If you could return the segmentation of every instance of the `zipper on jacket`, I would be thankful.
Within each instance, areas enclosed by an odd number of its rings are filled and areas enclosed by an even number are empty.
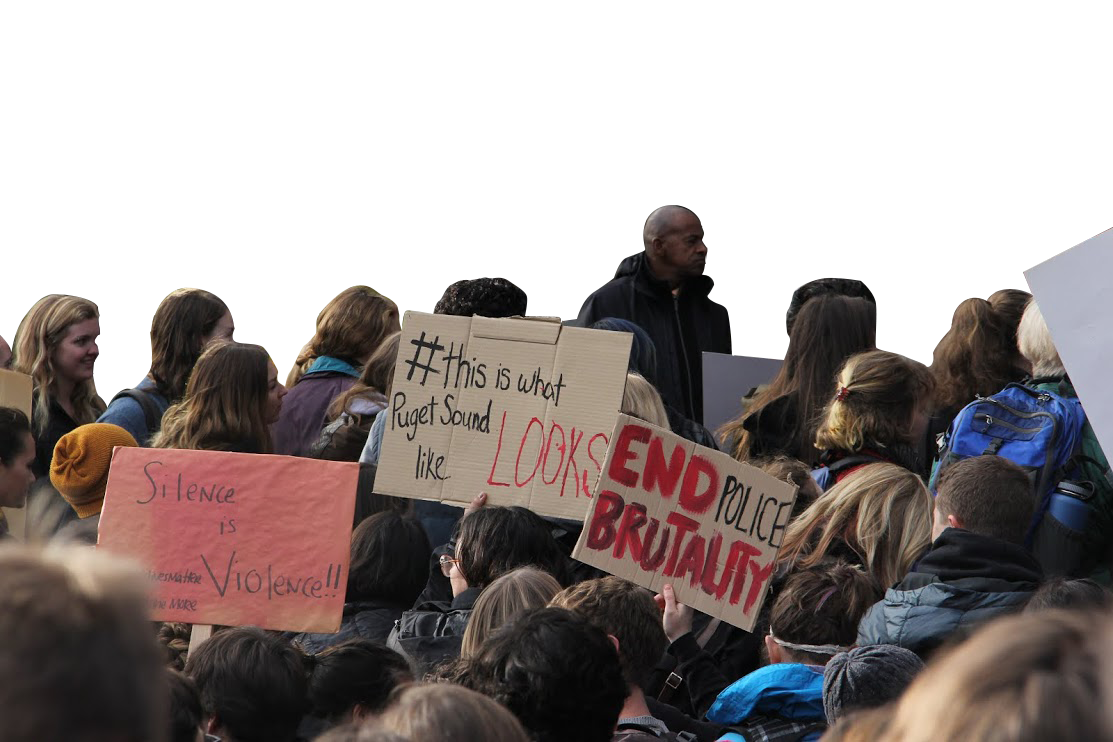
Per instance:
[[[695,409],[690,368],[679,310],[679,296],[674,293],[673,298],[674,317],[679,339],[682,356],[682,367],[686,383],[686,388],[689,407],[688,412],[692,419],[695,419]]]

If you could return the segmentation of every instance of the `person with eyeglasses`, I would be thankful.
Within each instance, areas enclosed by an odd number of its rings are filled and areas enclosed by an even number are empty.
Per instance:
[[[419,599],[413,610],[404,613],[390,634],[388,646],[408,656],[424,671],[444,660],[459,657],[464,632],[476,600],[484,589],[499,577],[519,567],[532,566],[549,573],[563,585],[568,584],[568,560],[552,533],[551,525],[535,513],[520,507],[481,507],[483,499],[480,495],[459,524],[454,541],[448,548],[439,549],[433,569],[440,572],[429,577],[431,583],[437,578],[449,580],[452,594],[452,601]]]

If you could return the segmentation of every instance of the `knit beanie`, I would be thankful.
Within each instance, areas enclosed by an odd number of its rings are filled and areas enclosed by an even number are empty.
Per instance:
[[[115,446],[137,447],[137,441],[123,428],[113,424],[95,423],[80,426],[63,436],[55,446],[50,472],[50,481],[81,519],[97,515],[101,512],[113,450]]]
[[[912,651],[897,646],[881,644],[855,648],[835,655],[824,668],[823,705],[828,724],[833,724],[844,715],[855,710],[879,707],[899,697],[923,666],[922,660]]]
[[[858,279],[834,278],[820,278],[805,284],[796,289],[790,301],[790,305],[786,315],[786,322],[787,332],[791,336],[796,317],[803,305],[813,298],[824,295],[838,295],[856,298],[863,298],[871,303],[876,304],[873,294],[865,284]]]

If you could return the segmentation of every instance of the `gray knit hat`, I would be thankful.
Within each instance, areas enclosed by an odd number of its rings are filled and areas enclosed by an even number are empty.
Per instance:
[[[881,644],[855,648],[836,655],[829,661],[824,670],[823,694],[823,705],[828,724],[834,724],[839,718],[852,711],[881,706],[899,697],[923,666],[923,662],[915,653],[897,646]]]

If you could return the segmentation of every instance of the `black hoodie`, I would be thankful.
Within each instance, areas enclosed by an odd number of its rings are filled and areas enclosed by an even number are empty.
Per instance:
[[[587,328],[599,320],[610,317],[625,319],[642,327],[654,341],[657,361],[656,378],[651,379],[666,402],[692,420],[703,421],[702,378],[702,352],[731,353],[731,337],[727,309],[707,298],[715,283],[708,276],[700,276],[686,281],[675,298],[667,283],[653,276],[643,252],[624,259],[620,264],[614,278],[586,299],[576,323]]]

